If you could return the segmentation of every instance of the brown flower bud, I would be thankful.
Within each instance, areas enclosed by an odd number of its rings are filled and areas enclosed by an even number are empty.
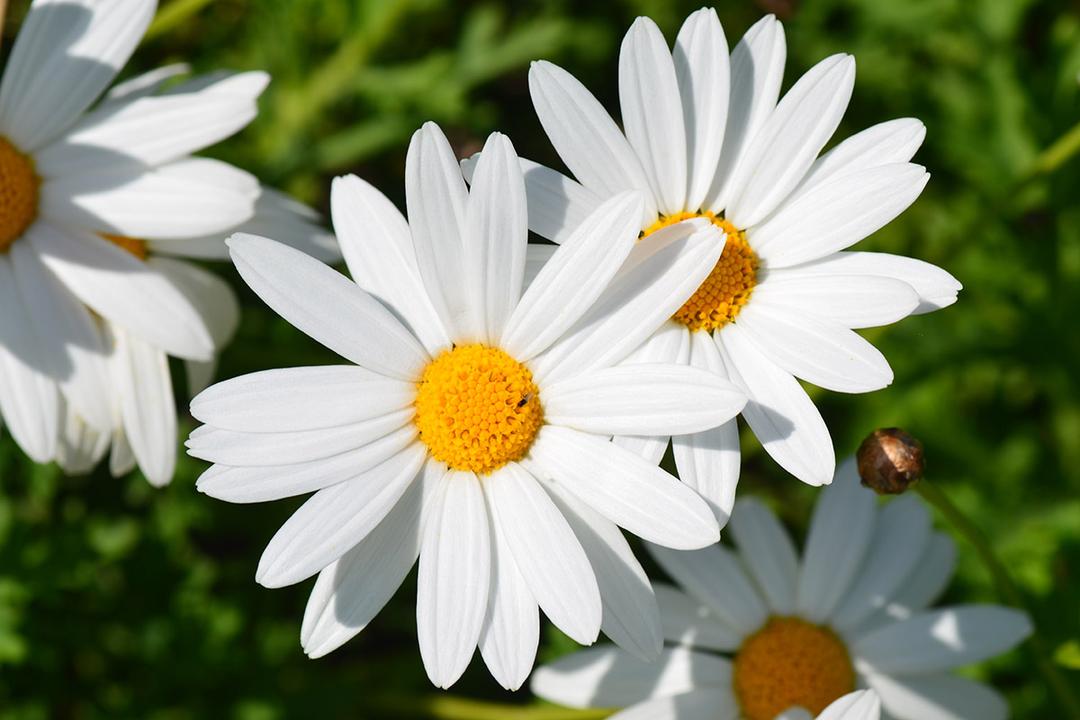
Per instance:
[[[925,469],[923,447],[920,441],[899,428],[884,428],[873,431],[861,444],[856,454],[858,471],[863,485],[872,489],[879,494],[900,494],[907,490],[909,486],[921,479]]]

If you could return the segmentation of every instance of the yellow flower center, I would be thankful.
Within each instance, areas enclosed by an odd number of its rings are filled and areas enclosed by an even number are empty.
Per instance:
[[[7,252],[11,245],[18,240],[35,219],[38,205],[38,189],[41,181],[36,174],[31,158],[21,153],[4,137],[0,135],[0,253]]]
[[[101,237],[133,255],[141,260],[146,260],[149,253],[147,242],[141,239],[104,233],[100,233]]]
[[[837,635],[829,629],[792,617],[772,617],[764,627],[746,639],[734,659],[733,683],[737,699],[747,720],[772,720],[780,713],[794,706],[802,707],[815,716],[838,698],[854,690],[855,674],[847,649]]]
[[[426,366],[417,385],[415,422],[420,436],[434,457],[454,469],[487,474],[509,462],[521,459],[530,448],[544,418],[537,387],[528,369],[499,348],[470,343],[445,351]]]
[[[709,211],[702,211],[695,213],[683,212],[663,217],[643,231],[642,238],[647,237],[658,230],[695,217],[704,217],[726,233],[726,242],[721,256],[708,276],[694,293],[674,315],[672,319],[685,325],[691,330],[716,330],[733,321],[750,297],[756,283],[759,262],[757,256],[748,244],[745,233],[735,227],[727,220]]]

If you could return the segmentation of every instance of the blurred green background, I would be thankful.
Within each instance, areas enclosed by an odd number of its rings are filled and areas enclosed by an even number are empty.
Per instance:
[[[896,369],[893,387],[867,396],[818,395],[840,456],[849,454],[872,427],[900,425],[925,442],[931,478],[975,519],[1010,566],[1068,683],[1080,683],[1080,336],[1080,158],[1070,159],[1080,137],[1067,135],[1080,116],[1080,4],[1073,0],[730,0],[717,7],[731,45],[764,12],[776,12],[785,22],[789,46],[786,85],[824,55],[846,50],[859,61],[855,94],[838,138],[890,117],[916,116],[928,125],[927,143],[916,157],[934,176],[915,207],[860,247],[916,256],[945,267],[966,285],[958,305],[870,334]],[[154,492],[138,474],[114,481],[104,469],[84,478],[64,478],[56,467],[35,467],[6,436],[0,442],[0,718],[287,718],[472,717],[469,707],[435,693],[424,676],[415,643],[413,584],[410,580],[370,629],[325,660],[309,661],[299,649],[299,626],[310,583],[274,592],[255,585],[254,570],[264,544],[300,501],[236,507],[198,495],[193,485],[204,464],[185,457],[170,488]],[[604,2],[466,2],[447,0],[163,0],[157,21],[123,77],[169,62],[188,61],[198,70],[267,69],[274,78],[253,125],[212,152],[325,210],[331,176],[355,171],[401,202],[406,141],[422,120],[440,122],[462,154],[474,151],[492,129],[507,132],[522,155],[557,164],[528,102],[527,62],[546,57],[572,70],[614,111],[618,42],[635,15],[650,14],[672,39],[683,18],[700,3],[635,0]],[[222,360],[222,377],[265,368],[329,362],[330,354],[274,316],[222,265],[244,302],[244,326]],[[1025,649],[971,671],[1006,692],[1017,718],[1063,718]],[[815,495],[766,459],[748,436],[741,492],[764,494],[800,538]],[[994,585],[962,540],[960,567],[947,601],[994,602]],[[536,700],[500,691],[477,658],[453,695],[528,706]],[[29,3],[12,0],[4,30],[5,54]],[[567,651],[572,644],[548,627],[540,652],[543,660]]]

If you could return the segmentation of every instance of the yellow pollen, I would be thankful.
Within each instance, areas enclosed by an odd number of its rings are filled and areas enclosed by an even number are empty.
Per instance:
[[[794,706],[802,707],[815,716],[836,699],[854,690],[855,680],[854,670],[846,648],[838,636],[831,630],[793,617],[772,617],[764,627],[746,639],[734,659],[733,683],[737,699],[747,720],[772,720],[780,713]]]
[[[100,233],[101,237],[133,255],[141,260],[146,260],[149,254],[147,242],[141,239],[124,236],[105,233]]]
[[[756,255],[747,242],[746,235],[725,219],[709,211],[683,212],[663,217],[643,231],[642,239],[663,228],[691,218],[702,217],[707,219],[726,233],[726,242],[721,256],[708,276],[680,309],[675,312],[672,319],[685,325],[692,330],[716,330],[733,321],[750,297],[756,283],[759,262]]]
[[[11,245],[18,240],[35,219],[37,212],[40,180],[37,175],[31,158],[21,153],[4,137],[0,135],[0,253],[7,252]]]
[[[521,459],[530,448],[544,418],[537,387],[529,370],[501,349],[472,343],[445,351],[427,365],[418,383],[415,420],[420,436],[434,457],[454,469],[487,474],[509,462]]]

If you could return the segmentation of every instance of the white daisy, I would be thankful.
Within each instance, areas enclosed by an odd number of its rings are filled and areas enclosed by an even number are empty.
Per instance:
[[[709,712],[627,714],[625,718],[769,720],[785,709],[797,705],[813,713],[857,687],[872,687],[880,696],[885,715],[898,720],[993,720],[1008,717],[1004,699],[988,686],[948,672],[1010,650],[1031,632],[1030,619],[1021,611],[989,604],[929,608],[945,587],[954,567],[955,548],[948,536],[932,530],[928,511],[914,496],[905,496],[878,507],[875,494],[859,484],[853,460],[841,465],[835,482],[823,491],[814,512],[802,561],[776,516],[757,500],[739,500],[730,524],[737,552],[718,546],[683,554],[652,546],[654,557],[683,589],[657,584],[665,639],[672,643],[659,663],[645,664],[613,648],[595,648],[566,657],[534,674],[533,691],[547,699],[577,707],[623,706],[658,698],[685,697],[692,708],[708,701]]]
[[[57,462],[69,475],[90,471],[111,447],[109,468],[114,476],[125,475],[137,465],[151,484],[161,487],[172,480],[176,461],[177,412],[167,354],[110,322],[100,321],[109,354],[113,426],[104,432],[86,423],[67,402],[62,405],[64,421],[57,450]],[[205,321],[217,348],[228,345],[239,323],[240,309],[231,287],[219,277],[191,263],[168,257],[147,257],[149,262],[183,292]],[[256,233],[274,231],[291,245],[307,249],[325,262],[336,262],[341,256],[333,236],[319,226],[319,215],[305,205],[264,186],[256,203],[255,216],[235,230]],[[176,243],[179,253],[192,258],[224,260],[229,257],[223,236],[186,239]],[[186,360],[186,386],[190,397],[204,389],[214,377],[216,358],[205,362]]]
[[[383,195],[357,177],[338,178],[331,193],[333,221],[354,282],[301,253],[263,238],[236,235],[228,245],[241,276],[282,317],[356,365],[268,370],[215,385],[194,399],[191,413],[204,423],[187,442],[191,454],[217,464],[200,478],[199,490],[232,502],[257,502],[317,491],[273,537],[260,562],[256,580],[268,587],[287,586],[319,573],[300,631],[304,650],[314,658],[331,652],[365,627],[394,593],[419,556],[417,620],[421,655],[432,682],[446,688],[460,677],[478,643],[487,666],[503,685],[516,689],[532,669],[538,640],[538,607],[575,641],[592,643],[600,629],[646,657],[660,652],[659,617],[649,582],[618,527],[665,546],[697,549],[718,539],[718,526],[706,502],[670,475],[605,438],[613,433],[696,432],[732,418],[746,401],[741,392],[715,374],[672,364],[613,367],[681,305],[714,265],[722,244],[716,227],[702,221],[671,228],[656,243],[638,244],[641,193],[618,194],[589,215],[522,293],[527,233],[525,189],[518,159],[508,139],[494,133],[480,156],[470,193],[443,132],[429,122],[413,136],[406,162],[407,221]]]
[[[135,365],[155,375],[153,383],[122,402],[134,454],[157,485],[170,479],[175,450],[154,451],[145,436],[174,428],[168,446],[175,446],[175,412],[165,419],[166,353],[196,363],[210,363],[222,342],[221,327],[230,321],[232,298],[215,306],[203,292],[221,296],[227,291],[215,277],[170,256],[203,257],[214,244],[222,249],[224,233],[251,220],[260,206],[286,207],[276,196],[262,192],[253,176],[224,163],[190,155],[240,130],[256,115],[255,101],[269,80],[264,73],[221,74],[194,79],[163,90],[163,83],[186,70],[182,65],[163,68],[118,85],[98,100],[133,51],[155,12],[154,0],[34,0],[17,37],[0,84],[0,328],[0,415],[19,445],[36,461],[75,460],[60,438],[84,424],[91,433],[109,433],[115,425],[113,386],[137,383],[132,377],[115,378],[107,359],[112,351],[99,323],[112,327],[121,348],[139,347],[144,359]],[[142,433],[131,428],[148,422]]]
[[[529,161],[524,163],[531,229],[556,243],[604,198],[633,187],[647,197],[639,226],[645,238],[684,218],[705,217],[727,232],[724,254],[700,288],[641,350],[634,361],[678,361],[725,374],[750,396],[743,417],[771,456],[789,472],[810,485],[828,483],[836,460],[826,424],[796,378],[839,392],[864,392],[888,386],[893,375],[883,355],[851,329],[890,324],[913,312],[927,312],[953,303],[960,285],[948,273],[921,261],[879,253],[841,252],[891,220],[917,198],[929,177],[922,167],[908,162],[921,143],[925,129],[917,119],[901,119],[874,126],[817,157],[839,123],[854,85],[854,59],[846,54],[829,57],[808,71],[778,103],[786,47],[781,24],[770,15],[753,26],[730,55],[716,11],[702,8],[687,19],[671,51],[653,21],[639,17],[625,37],[620,57],[619,89],[625,135],[586,88],[566,71],[548,62],[534,62],[528,79],[536,112],[556,151],[577,180]],[[675,439],[673,449],[680,477],[708,498],[723,525],[731,510],[741,461],[735,421],[716,429]],[[666,437],[618,438],[619,442],[658,462],[669,442]],[[533,264],[540,265],[551,246],[531,246]]]

